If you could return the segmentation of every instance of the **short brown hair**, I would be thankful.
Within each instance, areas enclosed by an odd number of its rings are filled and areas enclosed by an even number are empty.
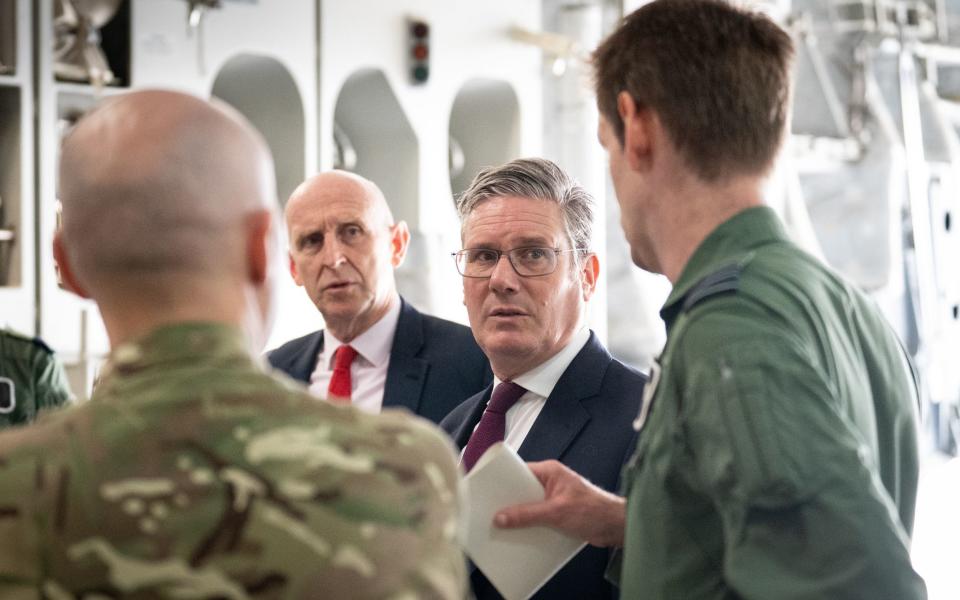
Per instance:
[[[737,8],[721,0],[657,0],[628,15],[617,30],[606,39],[594,53],[595,83],[599,110],[612,126],[621,144],[624,140],[624,125],[617,108],[617,95],[626,90],[641,109],[652,108],[663,124],[671,140],[691,168],[702,180],[715,181],[733,175],[763,173],[770,169],[784,137],[789,113],[790,79],[793,45],[789,35],[765,15]]]

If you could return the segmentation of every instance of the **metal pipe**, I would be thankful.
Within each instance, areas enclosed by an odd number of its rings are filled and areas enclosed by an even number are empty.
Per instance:
[[[937,304],[937,292],[932,241],[928,187],[929,176],[924,152],[921,115],[917,80],[915,43],[901,41],[899,55],[899,86],[904,148],[907,166],[907,183],[910,233],[913,250],[913,276],[910,285],[915,309],[918,334],[917,361],[921,366],[929,361],[927,353],[932,341],[936,336]]]
[[[552,113],[558,126],[556,161],[568,170],[587,190],[604,190],[606,182],[606,171],[603,153],[596,142],[597,110],[594,94],[587,82],[591,72],[586,49],[596,47],[603,38],[603,8],[595,1],[585,2],[575,1],[559,4],[557,12],[557,32],[572,44],[563,75],[556,79],[556,95]],[[606,265],[601,265],[602,275],[588,307],[588,321],[601,340],[606,342],[608,330],[607,315],[608,296],[607,291]],[[594,225],[593,243],[598,250],[606,247],[605,220],[598,218]],[[606,199],[598,194],[596,209],[598,216],[606,213]]]
[[[952,65],[960,65],[960,48],[956,47],[937,44],[916,43],[913,47],[918,57],[932,60],[938,63]]]
[[[849,135],[850,129],[843,105],[830,78],[825,62],[817,44],[817,39],[812,33],[806,32],[800,35],[800,39],[806,50],[815,78],[821,89],[834,126],[844,136]]]

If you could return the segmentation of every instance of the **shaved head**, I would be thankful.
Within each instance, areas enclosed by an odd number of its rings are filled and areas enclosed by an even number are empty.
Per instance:
[[[130,93],[108,100],[83,118],[64,141],[60,166],[60,196],[63,206],[63,239],[79,282],[94,289],[148,274],[154,277],[169,274],[208,276],[242,268],[242,253],[230,250],[243,240],[236,229],[248,212],[275,205],[272,161],[264,141],[238,114],[225,105],[174,92],[146,91]]]
[[[285,215],[289,227],[292,214],[295,218],[297,213],[311,210],[312,206],[323,203],[327,199],[349,195],[363,200],[378,223],[384,226],[394,225],[394,218],[387,202],[380,188],[373,182],[357,174],[341,170],[333,170],[310,177],[299,185],[290,196],[285,209]]]
[[[63,141],[58,192],[62,203],[62,228],[55,240],[55,253],[68,287],[97,300],[113,342],[144,331],[159,323],[180,320],[213,320],[240,323],[258,337],[269,327],[272,290],[270,256],[276,254],[271,231],[276,205],[273,163],[265,142],[240,114],[224,104],[170,91],[138,91],[111,98],[83,117]]]

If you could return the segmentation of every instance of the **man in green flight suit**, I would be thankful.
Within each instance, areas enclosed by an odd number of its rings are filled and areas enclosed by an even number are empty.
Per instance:
[[[792,45],[789,36],[769,19],[718,0],[657,0],[632,13],[594,54],[600,123],[599,138],[605,149],[634,263],[665,276],[675,285],[661,312],[669,336],[636,421],[641,440],[624,474],[625,498],[602,492],[554,462],[531,465],[548,492],[545,502],[508,508],[494,519],[500,527],[552,524],[597,545],[623,546],[619,578],[622,597],[633,599],[721,599],[848,598],[906,600],[926,597],[924,584],[911,567],[909,549],[918,478],[917,393],[908,360],[875,305],[848,282],[789,241],[776,215],[762,202],[762,187],[780,149],[788,123]]]
[[[82,119],[65,140],[59,167],[64,226],[55,239],[55,255],[68,288],[97,300],[113,348],[90,402],[49,415],[33,426],[0,433],[0,598],[463,598],[466,570],[455,540],[457,509],[457,467],[451,445],[430,423],[391,410],[375,416],[320,402],[282,376],[269,374],[258,357],[270,322],[273,286],[280,267],[273,166],[265,142],[239,114],[224,105],[173,92],[141,91],[113,97]]]
[[[73,399],[63,366],[51,349],[38,338],[31,338],[9,330],[0,330],[0,429],[31,423],[43,411],[64,406]]]

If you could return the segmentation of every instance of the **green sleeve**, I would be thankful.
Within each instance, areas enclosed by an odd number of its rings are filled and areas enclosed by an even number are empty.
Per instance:
[[[874,458],[847,417],[838,410],[839,401],[828,383],[802,351],[787,340],[759,337],[748,342],[741,340],[688,356],[688,377],[683,410],[683,439],[695,467],[691,481],[713,502],[722,522],[725,552],[724,579],[739,596],[747,599],[790,598],[925,598],[924,585],[911,567],[907,537],[899,521],[895,507],[875,473]]]
[[[623,569],[623,548],[615,548],[611,550],[609,560],[607,564],[604,576],[607,581],[613,585],[619,588]]]
[[[54,354],[43,353],[38,356],[34,367],[36,396],[35,400],[37,412],[63,406],[72,401],[74,397],[70,389],[65,370],[62,363]]]

